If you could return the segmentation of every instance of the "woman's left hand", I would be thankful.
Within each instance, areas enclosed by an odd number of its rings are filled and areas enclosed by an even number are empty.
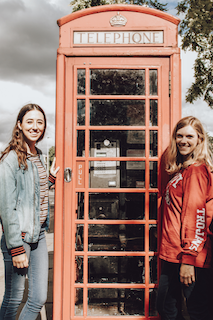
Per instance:
[[[51,166],[50,171],[51,175],[52,174],[55,178],[58,171],[59,171],[60,167],[55,168],[56,159],[55,156]]]
[[[186,284],[184,285],[188,286],[194,282],[195,282],[195,270],[194,266],[185,264],[181,264],[180,271],[180,279],[181,283]]]

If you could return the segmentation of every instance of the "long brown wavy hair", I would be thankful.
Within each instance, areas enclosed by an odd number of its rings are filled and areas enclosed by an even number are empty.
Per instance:
[[[177,172],[183,168],[185,168],[194,163],[198,165],[202,163],[206,163],[206,165],[210,167],[211,170],[213,170],[212,154],[209,147],[208,137],[200,121],[196,118],[192,116],[188,116],[181,119],[176,125],[173,131],[169,146],[166,152],[166,170],[169,174],[173,174]],[[176,140],[176,134],[178,130],[188,125],[192,126],[192,127],[197,133],[199,141],[189,160],[183,162],[180,154],[177,147]]]
[[[13,130],[12,134],[12,138],[8,146],[2,153],[0,160],[5,156],[12,150],[13,150],[17,153],[18,159],[19,167],[24,166],[24,169],[27,169],[27,160],[26,162],[27,156],[27,150],[25,142],[25,138],[23,133],[22,130],[20,130],[18,126],[18,122],[22,123],[23,119],[23,118],[29,111],[33,110],[37,110],[41,112],[43,114],[44,118],[44,129],[43,133],[37,141],[38,142],[42,140],[44,136],[46,129],[46,116],[43,110],[39,105],[35,104],[28,104],[21,108],[17,117],[16,124]]]

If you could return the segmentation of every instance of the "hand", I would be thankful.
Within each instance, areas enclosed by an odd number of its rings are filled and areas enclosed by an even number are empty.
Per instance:
[[[28,259],[26,253],[16,256],[12,257],[13,265],[14,267],[19,268],[27,268],[28,266]]]
[[[194,282],[195,282],[195,270],[194,266],[185,264],[181,264],[180,271],[180,279],[181,283],[186,284],[184,285],[188,286]]]
[[[55,178],[58,171],[59,171],[60,167],[58,167],[55,169],[56,158],[54,156],[54,159],[51,166],[50,171],[51,175],[52,174]]]

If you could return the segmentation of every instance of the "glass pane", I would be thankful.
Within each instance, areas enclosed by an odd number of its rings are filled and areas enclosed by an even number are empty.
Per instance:
[[[157,188],[158,182],[158,162],[152,161],[150,161],[150,188]]]
[[[77,211],[76,209],[77,217],[75,218],[80,219],[84,219],[84,193],[82,192],[78,192],[80,193],[76,193],[78,204]]]
[[[85,69],[78,69],[77,72],[77,91],[78,95],[84,95],[85,93]]]
[[[82,224],[77,224],[76,226],[76,230],[75,245],[75,250],[78,251],[83,251],[84,246],[83,245],[83,240],[84,236],[83,235],[83,231],[84,225]]]
[[[158,100],[150,100],[150,126],[158,126]]]
[[[77,100],[77,125],[85,125],[85,100]]]
[[[145,157],[145,131],[113,131],[90,131],[90,156],[95,157],[120,157],[118,156],[125,157]]]
[[[158,131],[151,130],[150,133],[150,156],[153,157],[158,156]]]
[[[152,220],[152,219],[157,220],[157,202],[158,196],[157,198],[157,193],[150,193],[149,196],[149,219]]]
[[[88,282],[91,283],[145,283],[145,257],[129,257],[95,256],[91,256],[88,260]]]
[[[144,225],[138,225],[122,224],[118,225],[96,224],[90,224],[88,227],[88,250],[91,251],[144,251]]]
[[[83,130],[77,130],[77,156],[85,156],[85,131]]]
[[[78,283],[83,283],[83,257],[81,256],[76,256],[75,259],[75,269],[76,273],[75,282]]]
[[[83,316],[83,289],[81,288],[76,288],[75,291],[75,315],[78,316]]]
[[[155,288],[151,288],[149,291],[149,316],[157,316],[158,314],[157,310],[156,309],[157,292],[157,289]]]
[[[145,161],[102,161],[91,161],[90,164],[89,174],[90,172],[89,187],[92,188],[106,188],[110,187],[115,188],[145,188]]]
[[[110,317],[118,316],[127,316],[131,315],[140,316],[144,315],[144,310],[145,306],[144,299],[144,289],[128,289],[122,288],[124,289],[108,288],[92,288],[88,290],[88,311],[87,316],[112,316]]]
[[[143,193],[91,193],[89,196],[89,219],[99,219],[122,220],[138,220],[144,218],[145,210],[145,194]]]
[[[153,225],[149,225],[149,251],[153,252],[157,252],[157,225],[155,224],[151,224]]]
[[[145,95],[145,70],[117,69],[94,69],[90,71],[90,94],[95,95]]]
[[[96,126],[111,125],[115,125],[122,126],[120,125],[139,126],[145,126],[145,100],[90,100],[90,124]]]
[[[150,275],[149,283],[153,283],[156,284],[158,283],[157,274],[157,268],[158,260],[157,256],[151,256],[153,257],[149,257],[149,261]]]
[[[158,80],[157,82],[158,71],[156,70],[149,70],[149,79],[150,85],[149,83],[150,91],[150,95],[157,95],[158,93]]]

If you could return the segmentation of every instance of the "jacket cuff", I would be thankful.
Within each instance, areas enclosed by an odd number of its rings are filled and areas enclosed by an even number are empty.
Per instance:
[[[23,246],[21,246],[19,247],[13,248],[10,250],[11,254],[12,258],[13,257],[26,253],[26,252]]]
[[[50,183],[55,184],[56,177],[54,176],[53,176],[50,172],[49,177],[48,179]]]
[[[195,265],[195,261],[196,257],[192,255],[187,254],[183,254],[182,256],[181,263],[189,265]]]

